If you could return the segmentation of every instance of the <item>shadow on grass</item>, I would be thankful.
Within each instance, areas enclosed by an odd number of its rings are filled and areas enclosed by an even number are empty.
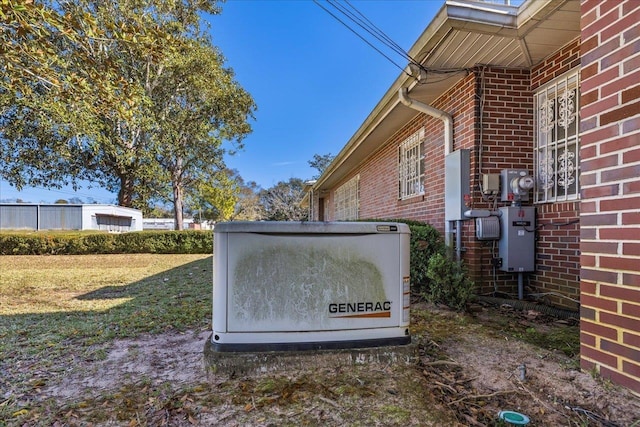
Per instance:
[[[4,395],[0,394],[0,402],[22,385],[28,387],[32,372],[64,370],[66,366],[79,358],[89,361],[100,357],[102,345],[115,338],[133,337],[147,333],[157,333],[170,330],[182,331],[189,329],[204,330],[210,323],[212,300],[212,257],[207,258],[188,263],[122,286],[109,285],[76,297],[77,301],[88,301],[87,309],[49,313],[0,315],[0,388]],[[124,299],[121,303],[114,304],[114,299]]]

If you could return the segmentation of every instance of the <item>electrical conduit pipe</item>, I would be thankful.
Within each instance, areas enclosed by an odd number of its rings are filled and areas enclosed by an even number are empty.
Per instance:
[[[453,149],[453,119],[451,115],[443,111],[411,98],[408,95],[408,88],[400,88],[398,93],[400,102],[410,108],[442,121],[444,125],[444,156],[447,156]],[[460,259],[461,243],[461,221],[458,221],[456,233],[456,255],[458,260]],[[450,221],[445,221],[445,238],[447,246],[451,247],[451,226]]]

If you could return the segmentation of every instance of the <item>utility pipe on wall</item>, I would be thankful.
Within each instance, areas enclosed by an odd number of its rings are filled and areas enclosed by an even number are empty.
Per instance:
[[[453,119],[450,114],[426,104],[411,98],[408,95],[408,88],[400,88],[398,93],[400,102],[408,107],[438,119],[442,121],[444,125],[444,157],[453,151]],[[450,247],[453,246],[451,232],[451,221],[445,221],[445,244]],[[458,242],[456,246],[456,256],[458,260],[460,259],[461,243],[461,227],[459,223],[456,232],[456,241]]]

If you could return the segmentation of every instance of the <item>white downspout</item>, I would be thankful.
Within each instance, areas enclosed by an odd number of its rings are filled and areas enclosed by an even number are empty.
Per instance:
[[[408,88],[401,88],[399,91],[399,98],[402,103],[408,107],[443,121],[444,127],[444,156],[448,155],[453,149],[453,119],[451,115],[441,110],[439,110],[424,103],[408,97]]]
[[[444,157],[453,151],[453,119],[451,115],[443,111],[416,100],[408,97],[408,88],[399,88],[399,100],[408,107],[443,121],[444,127]],[[451,221],[445,221],[445,243],[447,247],[453,248],[453,241],[451,227]],[[457,249],[457,258],[460,259],[461,233],[461,229],[460,224],[460,220],[456,231]]]

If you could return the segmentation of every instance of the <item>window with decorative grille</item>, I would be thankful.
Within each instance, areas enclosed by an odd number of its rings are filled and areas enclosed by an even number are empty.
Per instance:
[[[335,220],[351,220],[358,219],[359,203],[359,175],[357,175],[338,188],[336,189],[334,197],[335,199]]]
[[[424,194],[424,153],[423,142],[425,133],[424,129],[420,129],[409,137],[399,145],[398,152],[399,198],[402,200]]]
[[[577,199],[579,195],[579,71],[575,69],[540,88],[535,95],[536,122],[535,127],[536,134],[535,145],[536,179],[537,183],[536,202],[550,202]]]

